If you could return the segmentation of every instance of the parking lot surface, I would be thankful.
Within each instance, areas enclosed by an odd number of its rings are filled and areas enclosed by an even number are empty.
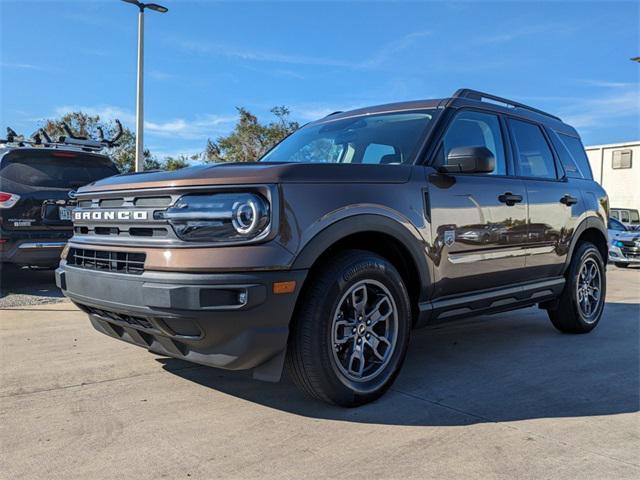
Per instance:
[[[608,302],[600,326],[590,335],[561,335],[551,325],[544,312],[534,308],[465,320],[415,331],[404,369],[391,390],[380,401],[354,410],[335,408],[303,397],[287,379],[280,385],[256,382],[246,373],[230,373],[161,357],[94,332],[85,315],[67,301],[60,301],[50,284],[51,272],[35,273],[47,303],[28,300],[39,293],[30,287],[29,271],[3,275],[3,307],[0,311],[0,442],[0,477],[9,479],[192,478],[340,478],[344,479],[409,478],[459,478],[472,479],[553,478],[616,479],[640,477],[640,270],[609,268]]]

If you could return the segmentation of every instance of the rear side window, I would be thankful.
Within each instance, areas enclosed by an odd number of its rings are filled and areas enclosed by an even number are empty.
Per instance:
[[[554,160],[552,152],[541,130],[537,125],[513,119],[509,119],[509,123],[516,149],[516,155],[519,166],[521,176],[551,179],[557,178],[557,174]]]
[[[589,180],[593,179],[589,161],[583,146],[579,138],[574,137],[560,133],[556,134],[568,151],[573,161],[582,177]]]
[[[0,168],[0,176],[3,181],[9,181],[32,187],[74,189],[100,179],[114,175],[119,173],[114,165],[106,158],[93,155],[67,152],[33,151],[18,151],[6,155],[3,159]]]

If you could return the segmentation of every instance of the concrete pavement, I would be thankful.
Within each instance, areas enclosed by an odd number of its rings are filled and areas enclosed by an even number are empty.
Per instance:
[[[229,373],[157,356],[94,332],[85,316],[68,302],[0,310],[0,362],[2,374],[0,389],[0,477],[9,479],[190,478],[417,478],[575,478],[614,479],[640,477],[640,271],[610,268],[608,302],[602,324],[590,335],[573,336],[556,333],[544,313],[536,308],[467,320],[415,331],[406,363],[391,391],[376,403],[348,411],[306,399],[290,383],[268,384],[253,381],[248,374]]]

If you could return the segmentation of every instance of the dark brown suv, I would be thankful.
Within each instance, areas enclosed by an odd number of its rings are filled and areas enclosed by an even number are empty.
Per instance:
[[[171,173],[125,175],[99,181],[78,191],[78,206],[74,211],[74,233],[57,272],[58,286],[87,314],[98,331],[157,353],[226,369],[253,369],[255,378],[278,381],[284,365],[300,389],[322,400],[349,407],[376,399],[389,387],[401,368],[413,327],[462,317],[538,305],[547,310],[554,326],[566,333],[585,333],[597,326],[605,303],[608,199],[602,188],[594,182],[578,133],[558,118],[521,104],[472,90],[459,90],[452,98],[385,105],[331,115],[303,127],[271,150],[259,163],[198,166]]]

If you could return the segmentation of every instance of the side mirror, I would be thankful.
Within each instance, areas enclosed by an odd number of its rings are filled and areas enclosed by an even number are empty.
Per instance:
[[[446,165],[441,166],[439,170],[446,173],[490,173],[494,171],[495,167],[495,158],[490,150],[483,146],[472,146],[468,147],[458,147],[454,148],[449,152]]]

